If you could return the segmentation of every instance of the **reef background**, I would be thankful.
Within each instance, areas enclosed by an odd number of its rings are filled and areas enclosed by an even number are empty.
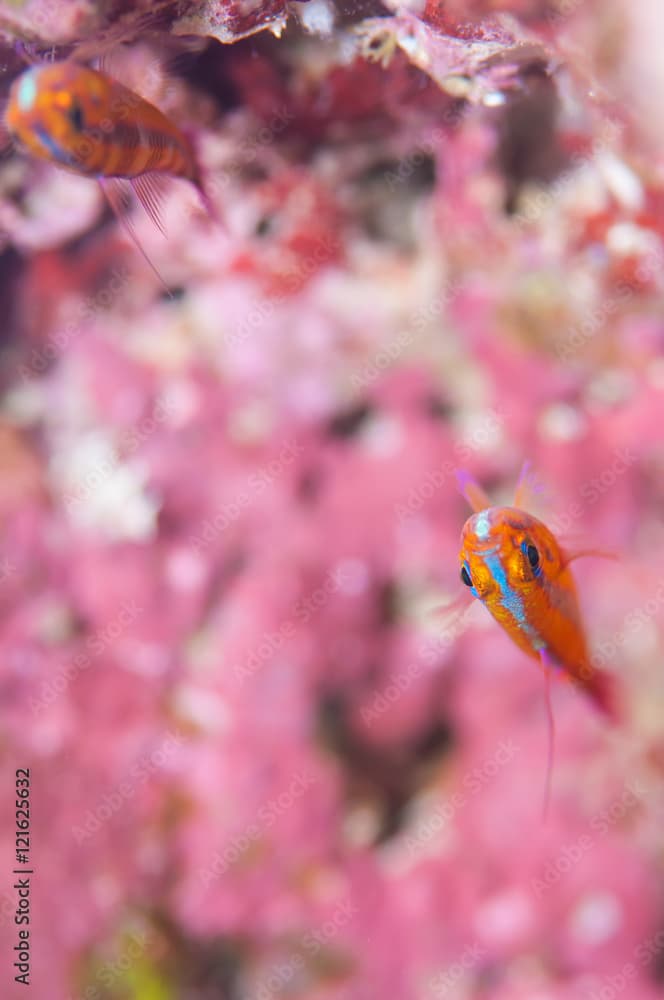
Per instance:
[[[173,182],[165,205],[166,240],[139,207],[132,216],[140,239],[172,291],[168,297],[111,215],[96,184],[12,152],[0,162],[0,305],[2,345],[0,431],[1,996],[88,1000],[649,1000],[664,997],[664,294],[664,10],[658,0],[459,0],[393,9],[372,3],[142,3],[34,0],[0,4],[4,94],[25,63],[17,40],[39,58],[107,54],[115,73],[193,132],[223,227],[210,222],[187,183]],[[531,460],[535,510],[565,538],[617,552],[617,561],[579,561],[576,573],[595,663],[619,676],[626,721],[611,729],[570,685],[555,686],[556,753],[549,819],[541,820],[547,737],[542,675],[479,606],[460,623],[433,610],[459,593],[458,534],[469,511],[454,485],[454,468],[467,468],[500,503],[509,503],[524,458]],[[31,987],[13,983],[15,769],[30,768],[32,813]]]

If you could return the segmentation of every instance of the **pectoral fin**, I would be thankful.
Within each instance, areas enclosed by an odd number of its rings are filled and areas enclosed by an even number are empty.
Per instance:
[[[561,545],[562,559],[562,564],[561,568],[565,568],[572,562],[580,558],[589,557],[601,558],[613,560],[618,560],[618,554],[609,550],[605,550],[596,548],[588,548],[574,549]]]
[[[129,212],[132,188],[128,181],[120,178],[100,178],[99,181],[103,191],[115,215],[134,245],[167,292],[171,295],[170,289],[142,246],[136,234]]]

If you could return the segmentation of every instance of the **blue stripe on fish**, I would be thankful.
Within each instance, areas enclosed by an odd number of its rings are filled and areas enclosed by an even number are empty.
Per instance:
[[[484,558],[485,564],[498,587],[502,598],[501,606],[512,615],[519,626],[532,642],[534,648],[538,650],[545,648],[545,643],[527,620],[522,598],[508,583],[506,574],[498,556],[487,554]]]
[[[37,136],[42,144],[48,151],[55,160],[62,164],[69,166],[74,162],[70,156],[57,144],[46,130],[38,126],[35,130]]]

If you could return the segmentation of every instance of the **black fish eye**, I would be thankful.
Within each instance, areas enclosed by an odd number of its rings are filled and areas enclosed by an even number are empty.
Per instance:
[[[468,570],[464,564],[461,570],[460,576],[462,581],[466,586],[471,587],[473,586],[471,578]]]
[[[539,564],[540,558],[539,553],[536,547],[529,543],[526,548],[526,555],[531,568],[535,569]]]
[[[84,126],[83,110],[78,102],[74,101],[68,111],[68,117],[74,129],[79,132],[83,130]]]

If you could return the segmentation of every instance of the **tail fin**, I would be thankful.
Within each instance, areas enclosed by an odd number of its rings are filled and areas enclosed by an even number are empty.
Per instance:
[[[622,692],[620,683],[614,675],[598,669],[588,664],[573,680],[590,698],[598,709],[615,725],[624,720],[624,696]]]
[[[624,720],[624,697],[618,681],[614,675],[601,671],[595,670],[586,689],[594,702],[611,721],[616,724]]]
[[[225,224],[217,205],[211,196],[220,186],[211,177],[210,171],[204,166],[200,151],[200,137],[191,130],[186,128],[182,130],[187,140],[191,155],[192,169],[191,176],[188,178],[196,188],[201,202],[209,218],[223,229],[225,229]]]
[[[208,180],[204,181],[202,177],[202,173],[199,169],[199,175],[197,179],[194,183],[197,189],[202,204],[207,214],[212,221],[223,228],[225,228],[225,224],[216,204],[211,197],[210,190],[211,187]]]

